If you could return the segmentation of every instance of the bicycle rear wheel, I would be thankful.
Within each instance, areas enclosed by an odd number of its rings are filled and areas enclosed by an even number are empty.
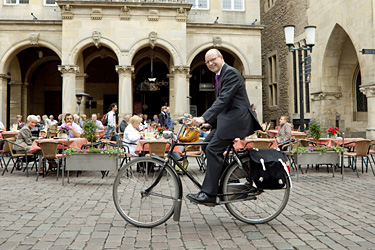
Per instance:
[[[239,166],[237,162],[233,162],[229,168],[222,182],[223,200],[226,201],[233,201],[225,205],[229,212],[236,218],[246,223],[253,224],[259,224],[268,222],[277,217],[283,210],[288,202],[290,191],[290,183],[288,178],[285,186],[283,189],[263,190],[254,188],[252,184],[248,182],[246,178],[248,175],[243,168]],[[249,164],[250,159],[247,157],[241,159],[242,164]],[[225,194],[235,193],[233,192],[250,192],[246,194],[229,195],[225,196]]]
[[[164,162],[150,157],[142,157],[131,161],[121,168],[118,173],[114,182],[113,191],[113,198],[117,210],[126,221],[138,227],[153,227],[161,224],[168,220],[174,212],[175,202],[181,196],[180,193],[181,192],[177,176],[169,166],[163,168]],[[156,180],[160,173],[162,174],[160,181],[155,185],[149,193],[143,192],[152,185]]]

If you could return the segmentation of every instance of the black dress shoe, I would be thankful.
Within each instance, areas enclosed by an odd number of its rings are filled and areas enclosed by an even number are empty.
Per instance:
[[[210,206],[214,206],[217,205],[216,200],[216,196],[210,196],[205,193],[201,191],[202,192],[200,192],[196,194],[188,194],[186,197],[192,202],[198,204],[206,205]]]

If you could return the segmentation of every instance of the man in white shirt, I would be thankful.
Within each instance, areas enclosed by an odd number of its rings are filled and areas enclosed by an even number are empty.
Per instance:
[[[117,135],[115,131],[116,127],[116,117],[115,113],[117,110],[117,105],[116,103],[112,103],[110,107],[111,109],[112,110],[107,113],[108,119],[108,123],[106,128],[106,132],[105,135],[107,139],[111,139],[109,138],[112,132],[114,132],[114,134],[113,135],[115,140],[117,139]]]
[[[97,120],[97,114],[93,113],[91,118],[93,122],[94,122],[96,126],[98,126],[100,130],[104,130],[104,127],[101,121]]]
[[[55,124],[59,123],[58,122],[57,120],[54,120],[54,116],[52,115],[50,115],[49,118],[51,122],[50,121],[50,125]]]
[[[74,123],[73,116],[72,114],[67,113],[65,116],[65,124],[71,127],[71,129],[69,131],[69,138],[80,138],[81,132],[82,134],[82,129],[78,124]]]

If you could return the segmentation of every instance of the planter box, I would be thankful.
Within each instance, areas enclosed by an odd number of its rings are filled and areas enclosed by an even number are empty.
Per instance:
[[[321,152],[313,152],[298,154],[299,155],[294,154],[295,159],[297,159],[296,163],[299,165],[318,164],[331,164],[336,165],[340,163],[340,153],[338,153],[333,151],[329,151],[325,153]]]
[[[117,158],[113,156],[111,156],[104,154],[72,154],[70,157],[69,154],[66,158],[66,165],[65,170],[70,171],[113,171],[117,170]]]
[[[68,184],[69,182],[69,171],[116,171],[118,168],[118,157],[110,156],[106,154],[72,154],[71,156],[67,155],[66,159],[65,170],[68,171]],[[62,183],[64,186],[64,171],[62,171]],[[104,174],[102,172],[103,176],[104,178]]]

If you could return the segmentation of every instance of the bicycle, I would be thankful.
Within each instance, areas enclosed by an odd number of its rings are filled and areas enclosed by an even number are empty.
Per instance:
[[[190,143],[179,143],[176,139],[186,125],[180,118],[182,125],[175,138],[172,138],[172,144],[165,159],[160,158],[156,156],[146,157],[140,157],[129,162],[120,169],[115,179],[113,187],[113,197],[116,208],[120,215],[128,222],[136,226],[149,228],[157,226],[167,221],[173,215],[174,221],[179,221],[183,195],[182,183],[180,177],[172,166],[172,162],[200,189],[201,185],[176,159],[172,157],[172,152],[176,146],[198,145],[208,145],[204,142]],[[254,224],[266,223],[277,217],[283,210],[288,202],[291,184],[288,177],[286,183],[283,189],[271,190],[264,190],[256,188],[249,179],[250,156],[246,154],[246,150],[236,151],[232,143],[227,151],[232,153],[233,160],[227,165],[229,157],[229,153],[224,158],[222,169],[222,176],[219,183],[221,192],[218,195],[218,200],[217,205],[225,205],[229,212],[236,218],[245,223]]]

